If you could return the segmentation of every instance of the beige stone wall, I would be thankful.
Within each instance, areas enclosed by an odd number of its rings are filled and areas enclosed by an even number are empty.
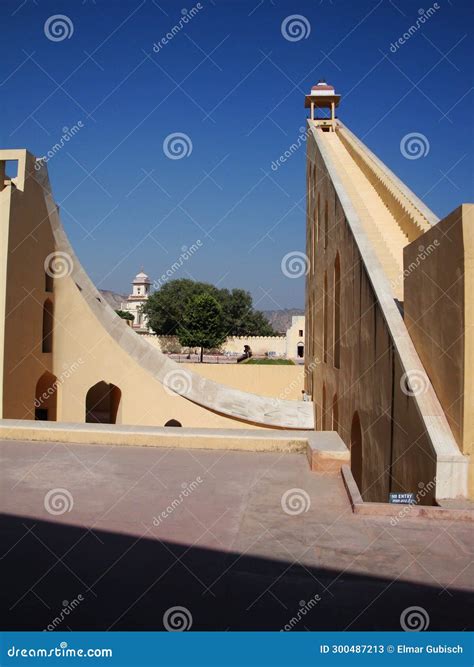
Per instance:
[[[452,431],[461,450],[472,457],[474,438],[474,318],[473,298],[474,278],[474,205],[462,205],[422,236],[405,248],[404,255],[405,290],[404,319],[428,375],[446,414]],[[471,491],[474,495],[474,476],[471,472]]]
[[[6,217],[2,217],[2,234],[7,246],[2,246],[2,254],[6,249],[7,255],[2,255],[2,263],[6,270],[6,278],[4,286],[5,311],[3,381],[3,417],[33,419],[36,384],[43,373],[52,369],[52,354],[42,352],[43,304],[48,297],[54,304],[54,295],[45,291],[45,277],[44,260],[55,249],[47,213],[41,194],[41,188],[33,178],[26,177],[31,196],[24,198],[21,181],[18,188],[11,184],[7,185],[0,194]],[[34,172],[33,157],[21,150],[25,156],[27,172]],[[10,196],[12,204],[8,207]],[[9,232],[4,228],[9,226]]]
[[[281,366],[237,364],[190,364],[184,363],[180,366],[196,371],[201,375],[220,383],[245,391],[258,393],[259,395],[290,400],[301,400],[304,387],[305,370],[302,365],[285,365]]]
[[[250,345],[254,355],[264,355],[270,352],[274,352],[276,356],[285,356],[287,347],[286,336],[250,336],[248,337],[228,337],[221,347],[222,352],[231,354],[240,355],[243,353],[244,345]],[[173,349],[179,349],[182,354],[184,348],[180,348],[178,340],[176,336],[158,336],[150,334],[143,334],[145,340],[162,351],[167,349],[171,345]]]
[[[310,259],[310,268],[307,277],[306,316],[306,388],[312,395],[315,406],[317,429],[336,429],[348,447],[354,446],[351,456],[355,457],[357,436],[353,424],[360,420],[362,444],[362,478],[360,485],[365,500],[387,502],[389,491],[417,492],[420,483],[428,484],[438,475],[444,479],[437,483],[442,486],[465,474],[464,461],[450,444],[446,461],[457,461],[458,468],[450,468],[437,453],[442,451],[444,417],[435,401],[427,398],[422,402],[402,391],[404,368],[396,348],[407,350],[404,363],[417,361],[405,327],[395,308],[389,282],[384,276],[341,183],[335,165],[331,164],[331,173],[319,147],[311,132],[307,142],[307,254]],[[335,274],[336,262],[340,264],[339,331],[339,362],[335,357]],[[428,504],[434,501],[434,493],[422,500]],[[436,450],[428,428],[437,438]],[[466,488],[462,479],[457,488]],[[344,207],[339,194],[344,192]],[[327,234],[324,228],[327,209]],[[386,319],[390,310],[391,325]]]

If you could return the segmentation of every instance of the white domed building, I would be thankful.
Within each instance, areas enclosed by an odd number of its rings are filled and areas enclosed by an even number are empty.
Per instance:
[[[126,301],[121,304],[121,309],[132,314],[134,318],[132,325],[133,329],[140,333],[148,333],[150,330],[148,326],[148,322],[146,316],[141,312],[150,294],[151,285],[151,281],[148,275],[142,269],[135,277],[132,282],[132,292],[128,297]]]

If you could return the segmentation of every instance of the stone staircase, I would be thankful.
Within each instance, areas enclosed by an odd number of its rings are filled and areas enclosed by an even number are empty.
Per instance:
[[[384,203],[374,187],[356,163],[339,138],[337,133],[331,132],[321,132],[321,136],[329,151],[331,159],[336,167],[346,191],[349,196],[363,227],[364,231],[372,244],[374,250],[391,284],[394,297],[403,302],[403,247],[409,243],[408,237],[403,231],[395,218]]]

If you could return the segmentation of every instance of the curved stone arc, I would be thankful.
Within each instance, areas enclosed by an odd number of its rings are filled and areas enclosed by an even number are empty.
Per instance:
[[[293,401],[266,397],[246,392],[212,381],[188,369],[184,370],[178,363],[170,359],[131,330],[106,302],[101,296],[79,261],[67,236],[60,219],[59,208],[54,201],[48,175],[46,163],[36,162],[41,165],[33,175],[42,188],[57,251],[68,253],[72,261],[72,273],[65,279],[71,280],[81,288],[80,294],[99,323],[126,353],[142,368],[162,384],[166,384],[165,379],[169,373],[178,372],[186,375],[185,392],[178,387],[176,393],[202,407],[237,420],[267,427],[289,429],[314,430],[313,402]]]

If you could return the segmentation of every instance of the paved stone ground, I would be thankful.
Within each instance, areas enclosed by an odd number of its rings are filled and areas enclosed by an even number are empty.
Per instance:
[[[472,628],[473,554],[473,525],[402,517],[395,527],[384,517],[353,516],[340,477],[311,473],[304,455],[8,442],[0,442],[1,474],[2,627],[6,629],[44,629],[58,617],[57,629],[163,629],[165,612],[175,606],[185,607],[193,629],[278,630],[291,623],[295,630],[338,629],[400,629],[400,616],[408,607],[420,607],[432,630]],[[75,599],[74,610],[66,613]]]

